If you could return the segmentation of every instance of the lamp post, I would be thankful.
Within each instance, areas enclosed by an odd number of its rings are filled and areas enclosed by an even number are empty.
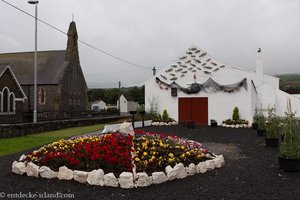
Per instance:
[[[33,119],[33,123],[36,123],[37,121],[37,20],[38,6],[39,1],[28,1],[29,4],[34,4],[35,6],[35,45],[34,62],[34,104]]]

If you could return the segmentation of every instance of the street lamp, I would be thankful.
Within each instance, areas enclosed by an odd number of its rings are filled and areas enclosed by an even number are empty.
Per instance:
[[[34,104],[33,119],[33,123],[36,123],[37,121],[37,16],[38,6],[39,1],[28,1],[29,4],[34,4],[35,6],[35,45],[34,62]]]

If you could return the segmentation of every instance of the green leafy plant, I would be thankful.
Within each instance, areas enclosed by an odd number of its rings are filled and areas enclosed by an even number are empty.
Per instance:
[[[291,109],[290,112],[287,112],[284,121],[283,129],[284,133],[284,140],[280,147],[280,156],[281,158],[292,159],[300,159],[300,137],[298,132],[297,134],[297,130],[298,126],[297,121],[295,118],[295,113],[291,112]]]
[[[258,116],[259,116],[257,112],[257,109],[255,109],[255,113],[253,117],[253,123],[257,123],[258,121]]]
[[[164,122],[168,122],[169,121],[169,117],[168,113],[166,109],[164,109],[162,117],[162,119]]]
[[[257,119],[258,127],[259,130],[266,130],[266,121],[264,116],[263,113],[261,113],[257,115]]]
[[[266,127],[266,138],[274,139],[278,139],[280,135],[279,132],[280,121],[278,117],[274,114],[273,109],[269,109],[268,123]]]
[[[239,121],[240,119],[239,111],[238,107],[235,107],[233,111],[232,118],[233,121]]]

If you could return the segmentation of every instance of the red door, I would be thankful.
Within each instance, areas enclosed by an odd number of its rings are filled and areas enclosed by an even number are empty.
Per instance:
[[[208,98],[206,97],[199,97],[195,98],[179,98],[178,100],[179,122],[193,121],[195,124],[200,125],[208,125]]]

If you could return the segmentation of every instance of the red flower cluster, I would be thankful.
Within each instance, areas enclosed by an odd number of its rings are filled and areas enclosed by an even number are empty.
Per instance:
[[[55,142],[41,148],[36,152],[33,152],[27,156],[28,161],[31,161],[37,164],[42,165],[48,166],[54,169],[56,169],[64,165],[71,169],[77,169],[88,171],[100,168],[107,172],[115,172],[132,171],[132,161],[131,157],[132,149],[132,141],[133,137],[131,135],[125,136],[120,133],[113,133],[100,137],[78,138],[71,140],[66,140]]]

